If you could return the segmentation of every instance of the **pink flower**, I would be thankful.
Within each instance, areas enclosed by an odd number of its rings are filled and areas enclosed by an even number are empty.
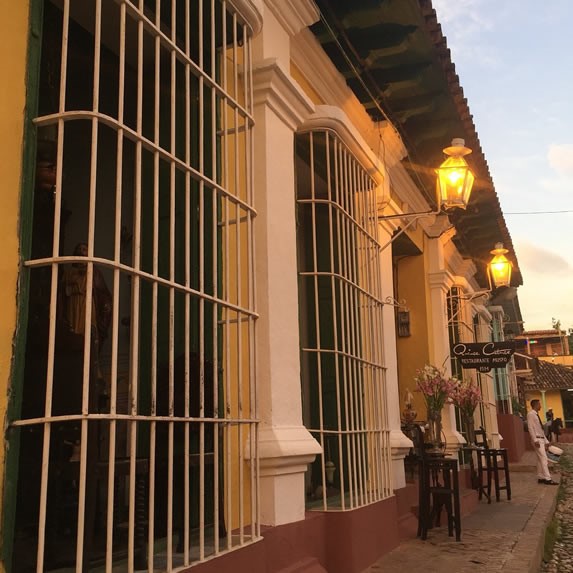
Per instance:
[[[471,379],[460,381],[452,398],[453,403],[459,408],[463,416],[468,417],[473,416],[473,413],[478,404],[482,401],[481,392],[479,386]]]
[[[418,370],[414,379],[416,383],[416,390],[422,393],[423,395],[429,412],[440,412],[445,404],[452,401],[460,382],[457,378],[446,376],[445,371],[441,371],[433,365],[426,365],[423,370]]]

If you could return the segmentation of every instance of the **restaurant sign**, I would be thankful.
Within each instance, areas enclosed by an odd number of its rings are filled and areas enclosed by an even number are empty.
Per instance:
[[[493,368],[504,368],[511,358],[515,350],[515,346],[514,342],[488,342],[484,343],[456,343],[451,346],[452,356],[459,360],[463,369],[476,369],[480,372],[488,372]]]

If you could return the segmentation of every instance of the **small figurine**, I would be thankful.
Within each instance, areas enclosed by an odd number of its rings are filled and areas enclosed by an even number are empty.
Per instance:
[[[402,417],[403,421],[407,424],[411,424],[415,420],[417,416],[417,411],[413,407],[413,395],[407,387],[404,399],[404,409],[402,412]]]

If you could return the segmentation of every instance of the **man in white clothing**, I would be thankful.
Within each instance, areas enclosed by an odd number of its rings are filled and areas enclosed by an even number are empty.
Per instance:
[[[533,447],[537,457],[537,467],[538,483],[549,485],[557,485],[557,482],[552,480],[548,467],[548,461],[546,452],[549,442],[546,437],[538,413],[541,408],[540,400],[534,399],[530,401],[531,409],[527,415],[527,424]]]

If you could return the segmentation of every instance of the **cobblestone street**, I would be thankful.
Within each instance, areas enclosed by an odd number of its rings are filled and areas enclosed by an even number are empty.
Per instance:
[[[530,450],[526,451],[519,463],[510,464],[511,472],[512,498],[509,502],[502,493],[500,502],[479,502],[477,508],[462,518],[462,530],[461,541],[457,542],[450,538],[445,527],[439,527],[431,530],[426,541],[414,538],[406,540],[362,573],[392,573],[405,570],[432,573],[559,573],[573,571],[573,484],[573,446],[563,446],[567,453],[558,465],[554,466],[554,477],[557,481],[562,470],[571,492],[567,504],[564,497],[559,512],[565,515],[571,524],[569,537],[565,537],[566,527],[561,528],[562,536],[551,563],[540,569],[545,538],[545,531],[552,523],[558,492],[561,488],[545,486],[537,483],[535,453]]]
[[[540,573],[573,573],[573,444],[558,444],[565,450],[559,465],[561,472],[561,482],[557,505],[553,522],[549,525],[547,538],[550,539],[553,535],[555,541],[550,560],[541,564]]]

